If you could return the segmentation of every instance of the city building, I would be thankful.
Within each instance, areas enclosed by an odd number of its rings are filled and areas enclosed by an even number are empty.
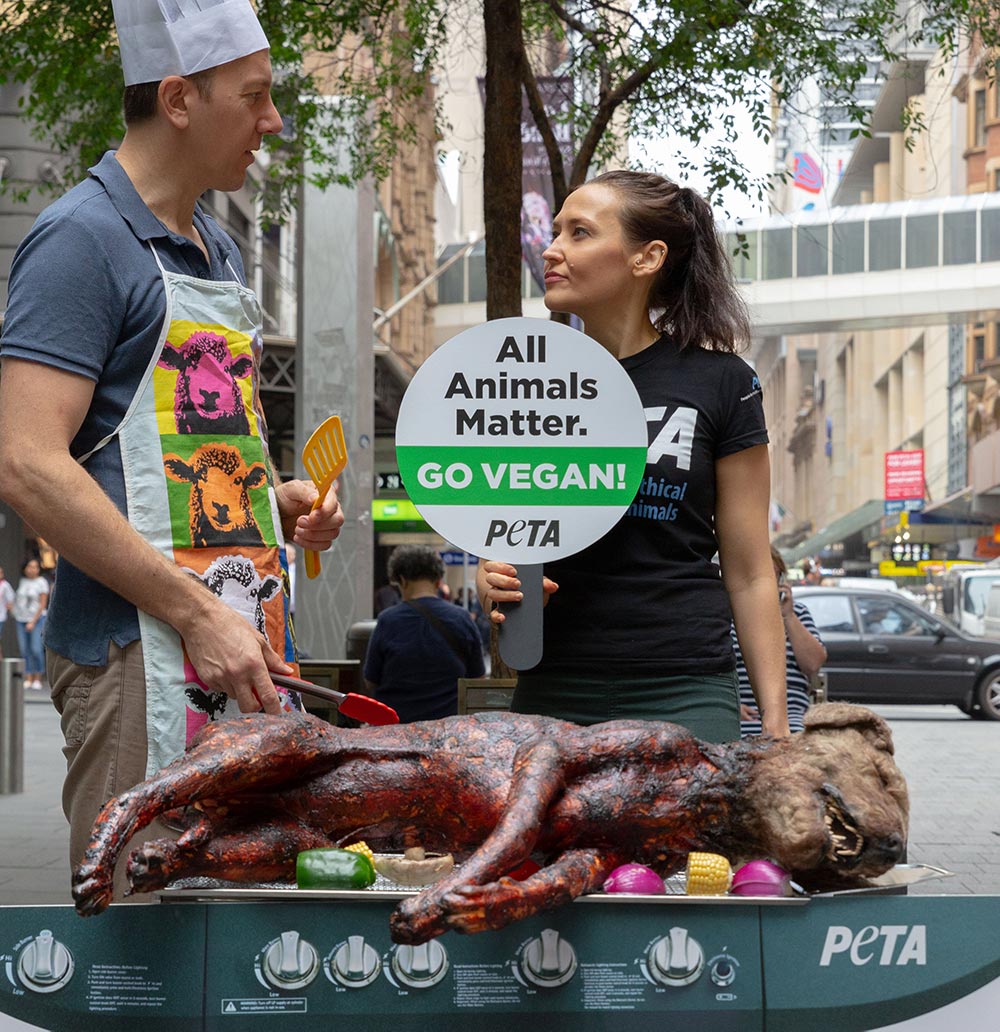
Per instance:
[[[773,527],[777,544],[791,561],[817,557],[827,571],[878,572],[891,576],[924,576],[926,563],[981,554],[992,529],[992,501],[969,478],[975,447],[966,430],[987,436],[996,429],[988,403],[965,418],[966,391],[989,396],[989,355],[996,355],[996,325],[981,324],[968,335],[963,319],[930,312],[922,319],[896,317],[858,319],[858,312],[845,311],[826,325],[823,332],[761,334],[752,358],[762,380],[772,444]],[[873,271],[894,269],[916,281],[926,267],[977,260],[977,209],[965,192],[986,177],[992,91],[979,61],[967,71],[938,54],[911,50],[904,62],[882,69],[871,117],[871,135],[858,137],[842,167],[828,212],[788,210],[785,240],[780,240],[781,210],[766,221],[775,235],[760,260],[765,276],[780,277],[798,275],[785,284],[792,293],[802,288],[801,277],[849,272],[852,252],[870,277]],[[906,518],[888,512],[885,494],[885,453],[921,451],[924,483],[920,498],[906,501]],[[922,116],[927,127],[908,143],[901,120],[905,108]],[[986,468],[998,449],[975,452],[986,481],[997,472]],[[788,203],[788,188],[774,201]]]

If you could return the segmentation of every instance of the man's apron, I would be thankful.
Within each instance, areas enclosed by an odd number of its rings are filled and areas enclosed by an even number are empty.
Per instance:
[[[219,282],[168,272],[150,243],[165,286],[166,312],[156,349],[121,425],[81,461],[117,435],[120,441],[129,523],[155,548],[196,577],[266,636],[274,650],[289,662],[296,661],[289,612],[287,564],[259,391],[259,368],[262,345],[262,313],[255,294],[236,280]],[[210,693],[199,680],[175,629],[139,610],[139,620],[146,680],[147,777],[181,754],[193,734],[209,720],[240,713],[237,703],[223,693]],[[297,696],[281,693],[286,710],[298,706]]]

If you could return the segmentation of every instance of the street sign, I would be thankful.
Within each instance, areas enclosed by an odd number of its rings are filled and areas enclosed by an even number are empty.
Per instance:
[[[904,499],[923,499],[925,495],[924,456],[923,449],[905,450],[886,452],[884,456],[884,500],[889,501]]]

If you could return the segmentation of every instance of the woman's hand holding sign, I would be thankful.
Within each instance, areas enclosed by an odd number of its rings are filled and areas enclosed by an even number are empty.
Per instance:
[[[483,609],[488,611],[491,621],[499,625],[507,618],[504,611],[498,607],[500,603],[518,603],[524,598],[516,567],[504,562],[493,560],[481,560],[477,572],[477,590]],[[547,577],[542,577],[542,607],[547,604],[550,596],[558,589],[558,584]]]

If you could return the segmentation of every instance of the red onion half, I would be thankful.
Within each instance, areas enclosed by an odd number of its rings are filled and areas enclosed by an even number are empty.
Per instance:
[[[665,884],[662,878],[654,871],[648,867],[637,863],[629,863],[618,867],[614,869],[603,884],[603,890],[608,893],[637,894],[665,894]]]
[[[793,895],[790,875],[776,864],[766,860],[756,860],[744,864],[734,873],[731,893],[738,895],[769,896],[786,896]]]

